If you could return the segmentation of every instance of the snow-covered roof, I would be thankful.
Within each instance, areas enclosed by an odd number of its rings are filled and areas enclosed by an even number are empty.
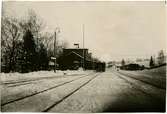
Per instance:
[[[84,59],[84,57],[77,53],[73,51],[72,51],[68,54],[64,56],[67,56],[73,53],[74,54],[83,59]],[[87,57],[85,58],[87,61],[91,61],[92,60],[88,60]]]
[[[77,53],[73,51],[68,54],[64,56],[67,56],[73,53],[74,54],[80,57],[80,58],[84,58],[82,56]]]

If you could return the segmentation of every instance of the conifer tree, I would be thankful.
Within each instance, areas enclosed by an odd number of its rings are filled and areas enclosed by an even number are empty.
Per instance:
[[[40,67],[37,67],[41,70],[47,70],[48,69],[48,65],[49,59],[48,60],[47,50],[44,45],[44,44],[41,43],[40,45],[39,54],[39,58],[38,63],[39,61],[38,66]]]
[[[33,35],[32,34],[30,30],[27,30],[24,35],[23,38],[23,52],[22,56],[23,60],[22,65],[22,72],[27,72],[36,70],[36,46]]]
[[[121,64],[123,67],[125,65],[125,61],[126,60],[122,59]]]
[[[153,67],[154,65],[154,61],[152,56],[151,55],[150,62],[150,67]]]

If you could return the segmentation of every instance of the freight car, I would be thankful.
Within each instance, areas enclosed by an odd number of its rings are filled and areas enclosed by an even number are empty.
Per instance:
[[[105,62],[98,62],[95,64],[95,68],[96,72],[105,72],[106,65]]]

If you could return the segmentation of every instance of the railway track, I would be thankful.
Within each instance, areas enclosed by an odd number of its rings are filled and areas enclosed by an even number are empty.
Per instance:
[[[139,78],[134,77],[136,76],[131,76],[129,73],[125,74],[126,73],[119,72],[120,74],[125,75],[130,78],[140,81],[146,84],[148,84],[155,87],[159,89],[164,89],[165,91],[166,87],[161,86],[155,83],[150,82]]]
[[[53,104],[42,111],[43,112],[48,112],[54,107],[65,100],[66,99],[72,95],[80,89],[86,85],[98,76],[100,74],[95,74],[95,76],[84,83],[74,90],[68,94],[66,95],[61,99],[57,101]]]
[[[73,75],[58,76],[54,77],[56,76],[44,77],[43,77],[32,79],[27,80],[29,79],[26,80],[16,81],[11,81],[3,82],[1,83],[8,87],[12,87],[24,85],[31,84],[33,82],[34,82],[47,79],[61,78],[69,78],[66,76],[78,76],[81,74],[75,74]]]
[[[165,100],[166,99],[161,96],[163,94],[165,94],[165,90],[161,88],[159,88],[155,86],[144,81],[137,78],[135,78],[131,76],[123,74],[119,73],[121,72],[117,73],[119,72],[115,72],[113,73],[122,79],[126,82],[131,84],[133,86],[131,87],[139,91],[140,91],[146,95],[153,98],[153,99],[157,99],[155,100],[162,102],[163,104]],[[154,92],[148,91],[150,88],[154,88],[154,89],[158,90],[158,91]],[[134,80],[141,83],[140,84],[140,85],[134,82],[128,80],[130,79]],[[148,90],[142,87],[144,85],[146,85],[149,89]],[[158,96],[159,92],[157,95],[157,92],[159,91],[161,94],[161,95]]]
[[[29,81],[25,82],[19,83],[7,85],[7,87],[13,87],[25,85],[32,84],[32,81]]]
[[[11,103],[13,103],[27,98],[32,97],[41,93],[43,93],[49,91],[58,87],[63,86],[67,84],[71,83],[82,78],[87,77],[93,74],[91,73],[74,79],[72,80],[61,83],[55,86],[53,86],[51,87],[38,92],[36,92],[32,94],[27,95],[14,99],[1,104],[1,108],[2,107]]]

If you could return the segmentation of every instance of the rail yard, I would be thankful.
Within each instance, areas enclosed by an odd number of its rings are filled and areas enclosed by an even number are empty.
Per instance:
[[[161,76],[154,76],[155,78],[148,73],[144,74],[142,72],[144,71],[136,71],[137,73],[125,71],[117,71],[113,69],[107,69],[106,72],[86,72],[82,74],[77,74],[58,76],[43,77],[39,78],[13,81],[4,81],[2,85],[2,90],[1,111],[4,112],[125,112],[146,112],[150,111],[159,112],[165,112],[165,95],[166,97],[165,88],[165,74]],[[155,81],[149,81],[153,79]],[[157,80],[160,83],[156,83]]]

